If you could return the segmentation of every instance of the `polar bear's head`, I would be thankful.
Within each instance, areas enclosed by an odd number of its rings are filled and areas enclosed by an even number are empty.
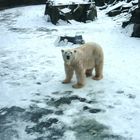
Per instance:
[[[72,61],[73,59],[74,61],[76,50],[72,50],[68,49],[70,50],[61,50],[62,52],[63,59],[66,64],[70,65]]]

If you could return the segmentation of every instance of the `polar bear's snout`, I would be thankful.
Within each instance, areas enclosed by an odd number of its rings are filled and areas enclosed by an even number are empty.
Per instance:
[[[67,60],[70,60],[72,56],[72,52],[65,52],[65,56]]]
[[[70,58],[69,54],[68,56],[67,54],[66,59],[69,60]]]

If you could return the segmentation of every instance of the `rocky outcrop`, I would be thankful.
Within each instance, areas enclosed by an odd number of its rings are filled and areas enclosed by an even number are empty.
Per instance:
[[[132,37],[140,37],[140,0],[139,1],[137,10],[136,8],[132,15],[132,18],[131,19],[134,24],[133,30]]]
[[[134,1],[130,0],[124,1],[123,0],[121,1],[117,0],[119,1],[115,0],[117,1],[112,0],[108,1],[113,3],[107,7],[110,7],[107,9],[109,9],[107,13],[106,14],[111,17],[118,15],[122,13],[126,13],[132,15],[129,17],[131,18],[126,21],[122,23],[122,27],[124,28],[129,24],[134,24],[134,25],[132,33],[132,35],[130,36],[135,37],[140,37],[140,0],[138,1]]]
[[[129,24],[134,24],[132,34],[131,36],[134,37],[140,37],[140,0],[139,0],[138,7],[139,8],[137,8],[133,11],[131,13],[131,18],[127,21],[123,22],[122,27],[124,28]]]
[[[95,4],[90,2],[85,4],[86,3],[79,4],[75,3],[67,4],[69,5],[65,4],[61,5],[60,4],[56,4],[52,2],[47,2],[46,5],[45,12],[45,16],[46,14],[49,18],[48,19],[55,25],[57,24],[60,19],[68,22],[69,23],[71,22],[68,20],[75,20],[79,22],[86,22],[88,20],[92,20],[92,22],[95,18],[96,20],[97,14],[97,12]]]

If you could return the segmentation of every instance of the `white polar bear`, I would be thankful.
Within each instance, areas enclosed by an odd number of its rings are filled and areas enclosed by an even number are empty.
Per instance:
[[[92,42],[90,43],[86,43],[77,48],[72,49],[62,50],[62,54],[64,62],[65,71],[66,77],[64,81],[61,83],[67,84],[65,83],[70,83],[74,73],[75,72],[77,80],[77,83],[73,85],[73,88],[80,88],[84,86],[85,82],[85,74],[88,78],[88,76],[92,76],[92,72],[95,67],[95,76],[91,77],[95,80],[99,80],[103,78],[103,68],[104,58],[103,51],[100,45],[96,43]]]

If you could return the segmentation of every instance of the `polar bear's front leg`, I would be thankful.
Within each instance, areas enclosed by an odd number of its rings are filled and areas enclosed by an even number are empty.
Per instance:
[[[64,81],[63,79],[63,83],[62,81],[63,84],[70,83],[73,76],[74,71],[72,67],[66,64],[64,64],[66,77]]]
[[[84,86],[85,82],[85,71],[81,69],[77,69],[79,70],[75,70],[76,77],[77,79],[77,83],[72,86],[74,88],[82,88]]]

